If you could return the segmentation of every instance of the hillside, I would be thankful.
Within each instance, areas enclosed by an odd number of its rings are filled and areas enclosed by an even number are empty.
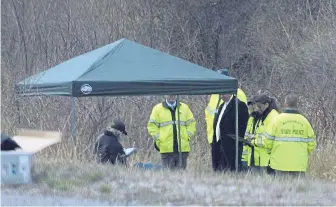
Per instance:
[[[1,5],[1,132],[13,136],[18,128],[59,131],[63,133],[62,142],[49,148],[38,155],[36,173],[37,182],[31,186],[12,187],[2,186],[2,193],[25,192],[30,199],[36,200],[35,194],[90,197],[94,200],[100,198],[106,202],[122,204],[158,204],[251,205],[328,205],[335,204],[336,156],[334,147],[336,140],[336,1],[294,0],[271,1],[267,0],[251,1],[233,0],[176,0],[172,1],[160,0],[68,0],[64,1],[46,0],[2,0]],[[126,38],[187,60],[210,69],[229,68],[230,73],[239,80],[239,84],[249,98],[261,91],[275,98],[280,109],[288,92],[296,92],[299,96],[299,109],[311,122],[317,137],[318,147],[311,156],[308,173],[309,178],[298,180],[265,178],[248,175],[216,175],[210,172],[210,147],[207,142],[204,112],[208,100],[206,95],[194,96],[181,96],[181,100],[189,105],[197,121],[197,131],[191,142],[191,149],[187,172],[139,172],[134,169],[117,169],[109,166],[98,166],[87,161],[91,159],[94,141],[112,119],[119,118],[125,122],[128,134],[122,141],[123,146],[138,148],[138,153],[131,162],[147,161],[156,162],[160,159],[146,128],[153,106],[164,99],[160,96],[106,97],[75,98],[76,116],[71,118],[72,102],[70,97],[22,97],[14,93],[15,84],[27,77],[50,68],[71,58],[115,41]],[[76,139],[71,138],[71,119],[76,121]]]

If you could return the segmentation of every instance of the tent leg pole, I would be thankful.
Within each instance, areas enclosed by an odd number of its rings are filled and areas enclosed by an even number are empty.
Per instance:
[[[71,109],[71,130],[72,130],[71,132],[72,138],[74,142],[75,146],[76,144],[76,102],[75,97],[71,97],[72,106]]]
[[[180,122],[180,114],[178,105],[179,101],[179,95],[177,95],[177,99],[176,103],[177,109],[178,123],[177,127],[178,125],[178,138],[179,142],[178,140],[179,144],[179,165],[181,169],[183,165],[182,162],[182,152],[181,148],[182,150],[181,145],[182,145],[181,140]]]
[[[16,103],[18,115],[18,122],[20,128],[21,126],[21,113],[19,100],[18,96],[15,102],[16,102]]]
[[[236,121],[235,126],[236,124],[235,128],[236,136],[236,141],[235,145],[236,143],[235,159],[235,169],[236,167],[235,171],[238,172],[238,149],[239,147],[238,138],[239,140],[238,135],[238,97],[236,96],[235,104],[236,106],[235,115],[236,119],[235,119]]]

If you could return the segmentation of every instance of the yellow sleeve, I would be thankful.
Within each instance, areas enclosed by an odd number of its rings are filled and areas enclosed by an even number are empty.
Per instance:
[[[267,126],[265,131],[262,135],[262,146],[267,149],[270,154],[271,151],[273,146],[273,142],[276,134],[277,128],[277,120],[275,117],[274,121],[273,121]]]
[[[316,147],[316,137],[313,129],[310,123],[308,121],[308,134],[307,138],[311,141],[308,142],[308,151],[309,155],[312,151],[314,151]]]
[[[192,112],[188,106],[186,104],[187,110],[186,109],[187,113],[186,119],[187,117],[186,124],[187,132],[189,136],[189,138],[193,136],[195,134],[196,130],[196,120],[195,120]]]
[[[210,121],[214,119],[213,118],[210,114],[208,109],[205,109],[205,120],[206,124],[207,136],[210,136],[208,135],[213,133],[211,133],[213,129],[213,122]],[[211,137],[212,138],[208,137],[208,140],[211,139],[213,138]]]
[[[247,104],[247,97],[245,93],[242,89],[238,88],[237,91],[237,97],[238,99],[246,104]]]
[[[155,142],[159,137],[160,135],[159,133],[160,131],[159,126],[160,128],[159,122],[160,124],[159,115],[159,110],[157,106],[156,105],[153,109],[148,122],[147,127],[149,133],[153,138]]]

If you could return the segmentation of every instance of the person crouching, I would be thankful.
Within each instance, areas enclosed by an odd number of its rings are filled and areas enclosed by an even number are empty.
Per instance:
[[[103,133],[98,138],[95,144],[94,151],[94,153],[97,157],[97,161],[101,163],[122,164],[126,164],[126,158],[125,154],[124,149],[119,140],[121,133],[127,136],[127,132],[126,132],[124,123],[120,121],[116,120],[113,124],[109,125]]]

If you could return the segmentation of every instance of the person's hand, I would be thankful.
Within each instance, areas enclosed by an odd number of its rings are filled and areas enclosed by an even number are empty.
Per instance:
[[[250,147],[254,147],[254,142],[255,138],[249,138],[251,139],[246,139],[245,143]]]
[[[154,148],[158,151],[160,152],[160,146],[159,148],[160,144],[160,139],[159,138],[155,140],[154,143]]]
[[[251,141],[251,140],[255,139],[255,135],[251,134],[247,135],[247,140]]]

